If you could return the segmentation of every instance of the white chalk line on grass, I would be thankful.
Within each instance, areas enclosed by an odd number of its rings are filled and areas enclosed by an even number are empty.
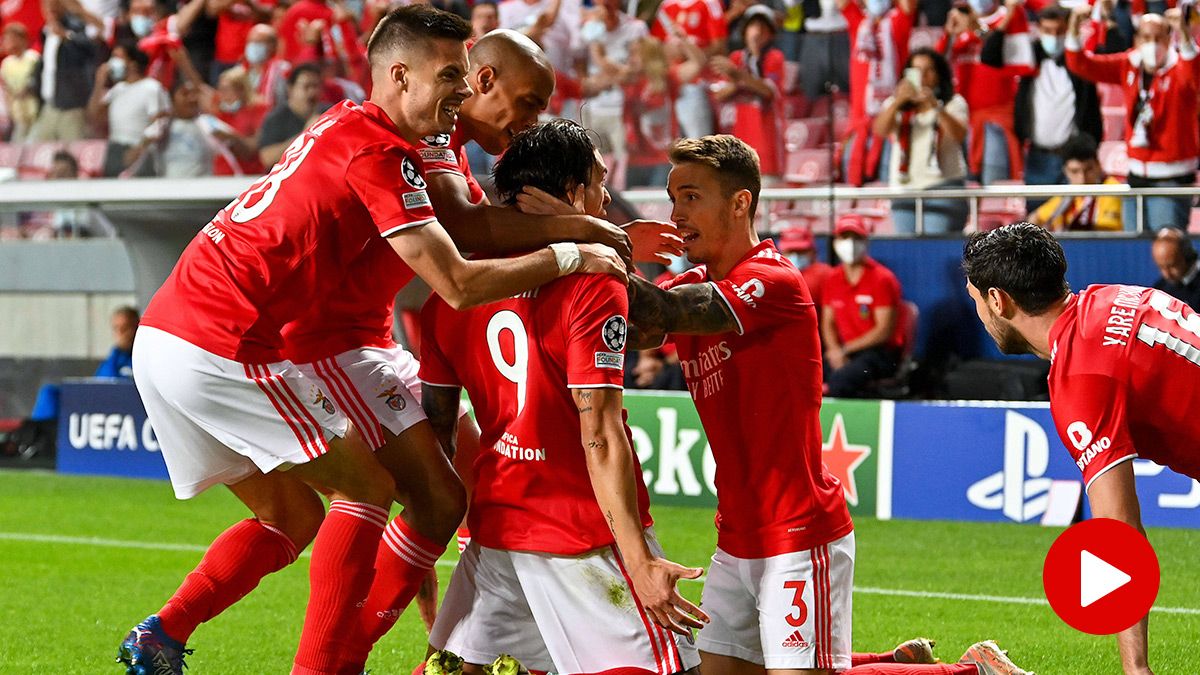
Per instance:
[[[159,542],[154,542],[32,533],[10,532],[0,532],[0,540],[40,543],[91,546],[126,549],[152,550],[196,553],[205,551],[207,547],[202,545]],[[896,589],[857,586],[854,590],[855,594],[993,603],[1047,606],[1048,602],[1043,598],[1004,596]],[[1200,615],[1200,609],[1194,608],[1156,606],[1151,610],[1156,613],[1186,615]],[[451,560],[439,560],[437,566],[452,569],[456,563]],[[686,582],[704,582],[704,576],[697,579],[682,579]],[[305,551],[301,557],[309,557],[309,552]]]

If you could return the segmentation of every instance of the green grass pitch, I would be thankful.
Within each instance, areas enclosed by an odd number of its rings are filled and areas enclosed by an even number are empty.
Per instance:
[[[212,490],[189,502],[176,502],[166,483],[0,471],[0,673],[102,674],[122,672],[114,660],[117,644],[130,626],[160,606],[199,559],[202,548],[229,525],[247,514],[226,490]],[[897,591],[1040,599],[1042,558],[1059,530],[1029,526],[859,519],[853,626],[856,651],[882,651],[907,638],[922,635],[938,639],[938,656],[953,662],[976,639],[996,638],[1019,665],[1044,675],[1120,673],[1114,639],[1079,634],[1061,623],[1044,604],[893,594]],[[297,641],[307,594],[307,558],[266,580],[256,591],[192,636],[189,673],[225,675],[287,673]],[[1200,554],[1200,531],[1156,530],[1149,533],[1163,567],[1158,607],[1192,609],[1188,612],[1155,612],[1151,618],[1151,663],[1158,675],[1200,672],[1193,652],[1200,639],[1200,590],[1195,571]],[[655,510],[659,537],[670,557],[684,564],[705,566],[716,541],[710,512],[702,509],[660,507]],[[414,608],[374,651],[369,666],[376,675],[407,675],[425,651],[425,636]],[[699,599],[701,584],[684,583],[684,594]],[[443,590],[452,563],[441,566]]]

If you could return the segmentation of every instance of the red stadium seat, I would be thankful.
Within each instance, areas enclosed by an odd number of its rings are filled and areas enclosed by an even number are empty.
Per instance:
[[[783,101],[785,119],[791,120],[806,117],[811,107],[810,102],[800,93],[786,94]]]
[[[910,35],[909,44],[909,50],[912,51],[921,48],[934,48],[938,40],[944,32],[943,28],[939,26],[931,26],[927,27],[914,27]]]
[[[788,152],[785,171],[785,179],[790,182],[800,184],[827,183],[832,177],[833,173],[829,161],[829,154],[827,149],[804,149]]]
[[[14,144],[0,143],[0,167],[15,169],[19,168],[21,157],[25,147],[23,144]]]
[[[1011,223],[1025,220],[1026,214],[1023,208],[1015,211],[1010,211],[980,212],[978,218],[977,231],[990,231]]]
[[[102,176],[105,153],[107,142],[101,138],[92,140],[83,140],[70,142],[67,147],[67,151],[71,153],[76,159],[79,167],[79,178],[93,178]]]
[[[65,144],[58,142],[43,142],[26,145],[18,167],[18,172],[20,180],[40,180],[45,179],[51,166],[54,154],[63,149]]]
[[[1126,143],[1122,141],[1105,141],[1099,144],[1098,154],[1102,169],[1110,176],[1122,178],[1128,174],[1128,161]]]
[[[828,126],[826,120],[813,118],[788,121],[785,131],[785,146],[788,151],[793,151],[811,148],[817,148],[828,140]]]
[[[1125,140],[1125,129],[1126,113],[1124,108],[1110,107],[1106,107],[1102,109],[1103,130],[1103,141],[1121,141]]]
[[[1121,107],[1124,111],[1125,105],[1125,96],[1124,91],[1120,85],[1116,85],[1101,83],[1097,85],[1099,97],[1102,107]]]

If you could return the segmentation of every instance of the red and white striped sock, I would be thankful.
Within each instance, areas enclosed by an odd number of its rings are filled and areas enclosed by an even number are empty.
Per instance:
[[[471,534],[469,528],[465,525],[458,528],[456,536],[458,551],[460,554],[464,553],[466,549],[471,543]]]
[[[398,516],[392,520],[383,533],[383,545],[378,548],[375,564],[376,577],[362,613],[365,638],[371,646],[391,629],[403,611],[413,600],[427,574],[445,550],[445,546],[423,536]]]
[[[345,672],[346,659],[353,646],[361,642],[360,612],[361,603],[370,590],[374,576],[373,562],[388,515],[387,509],[370,504],[333,500],[314,542],[310,570],[310,595],[300,642],[292,671],[293,675],[325,675]]]
[[[979,669],[973,664],[956,663],[952,664],[911,664],[889,663],[873,663],[854,667],[849,670],[842,671],[841,675],[979,675]]]
[[[195,569],[189,574],[174,595],[158,613],[164,630],[173,639],[186,643],[198,625],[213,618],[251,592],[265,576],[281,569],[296,560],[297,552],[294,543],[280,531],[255,519],[246,519],[232,526],[214,540]]]

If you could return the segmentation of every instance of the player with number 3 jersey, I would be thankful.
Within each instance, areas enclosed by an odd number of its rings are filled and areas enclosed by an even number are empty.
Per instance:
[[[718,542],[704,589],[703,606],[713,618],[697,637],[705,669],[715,673],[746,673],[779,670],[827,673],[850,668],[851,600],[855,549],[853,527],[839,483],[825,468],[821,459],[821,361],[815,309],[800,273],[767,241],[760,242],[752,226],[761,182],[757,155],[744,142],[729,135],[680,140],[672,149],[668,192],[673,204],[672,214],[690,261],[701,265],[658,287],[636,278],[630,288],[633,345],[643,349],[670,340],[676,345],[687,383],[716,460]]]
[[[1200,316],[1179,300],[1157,290],[1126,285],[1095,285],[1073,295],[1065,280],[1067,264],[1062,248],[1049,232],[1029,223],[1017,223],[970,237],[962,256],[970,293],[981,321],[1004,353],[1032,353],[1051,362],[1049,380],[1052,415],[1060,437],[1082,473],[1093,516],[1116,519],[1142,530],[1132,459],[1148,459],[1195,479],[1200,479]],[[1116,637],[1126,674],[1150,673],[1147,657],[1147,622],[1145,618]]]
[[[578,274],[539,287],[522,295],[460,313],[435,296],[424,308],[421,371],[426,409],[444,444],[452,442],[454,417],[450,411],[465,387],[482,430],[482,448],[474,463],[474,486],[468,518],[473,538],[454,574],[430,638],[433,647],[449,649],[473,664],[488,664],[498,652],[514,654],[530,669],[572,674],[615,672],[666,675],[694,668],[699,660],[685,627],[701,625],[702,612],[677,594],[675,580],[702,573],[665,560],[651,530],[647,492],[623,417],[621,389],[628,309],[624,285],[609,276]],[[573,121],[555,120],[519,134],[495,169],[497,189],[509,202],[529,183],[570,202],[582,203],[589,214],[602,215],[609,196],[602,185],[606,169],[585,130]]]

